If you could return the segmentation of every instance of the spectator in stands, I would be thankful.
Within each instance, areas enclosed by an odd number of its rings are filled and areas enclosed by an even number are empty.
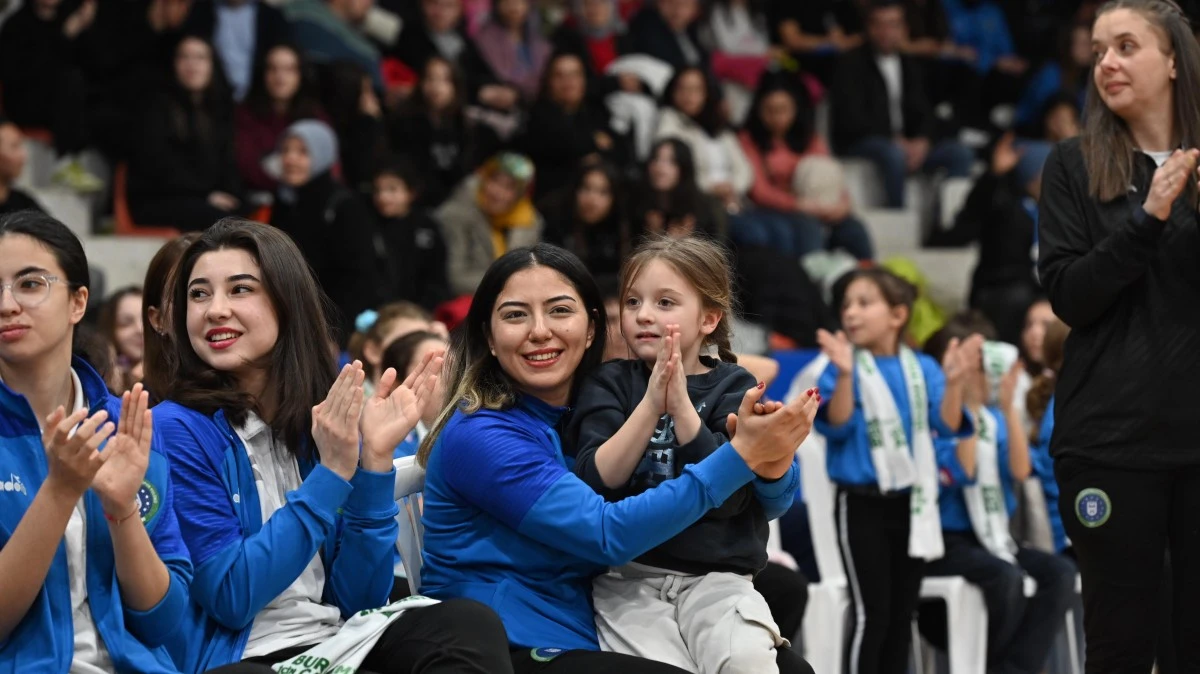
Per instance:
[[[569,185],[549,195],[538,203],[538,209],[544,216],[547,224],[543,237],[545,241],[569,250],[581,259],[591,273],[598,276],[618,274],[625,258],[631,253],[632,238],[630,225],[624,206],[623,185],[617,170],[610,164],[602,162],[591,162],[576,171]]]
[[[433,332],[449,338],[445,325],[433,320],[433,316],[425,309],[409,301],[395,301],[363,312],[356,317],[355,325],[356,331],[351,338],[347,349],[351,359],[362,362],[365,375],[363,387],[369,393],[373,393],[386,368],[381,366],[383,352],[397,339],[414,332]]]
[[[626,75],[623,79],[605,76],[606,68],[619,57],[632,52],[632,45],[625,25],[618,12],[616,0],[572,0],[570,7],[571,12],[554,33],[553,40],[556,52],[575,54],[585,66],[588,78],[588,90],[594,95],[603,95],[619,89],[640,93],[642,86],[636,77]]]
[[[1005,14],[995,0],[942,0],[954,42],[972,48],[976,56],[974,63],[975,69],[984,79],[982,87],[984,109],[989,110],[998,104],[1015,102],[1020,95],[1022,82],[1029,66],[1029,62],[1017,53]]]
[[[360,611],[384,606],[392,587],[396,537],[393,450],[414,427],[433,386],[380,388],[369,400],[363,396],[361,364],[345,365],[338,376],[320,289],[291,238],[272,226],[227,218],[207,230],[182,256],[171,294],[173,343],[177,352],[167,401],[155,407],[155,440],[171,450],[171,473],[177,485],[174,507],[196,570],[192,586],[191,641],[171,653],[189,671],[234,663],[225,673],[263,672],[337,636],[362,646],[341,628],[345,619]],[[364,670],[418,674],[451,668],[474,673],[510,672],[503,628],[492,611],[471,602],[459,601],[412,609],[391,623],[360,662]]]
[[[802,2],[773,2],[770,7],[770,23],[774,30],[772,37],[775,44],[780,45],[797,58],[802,69],[812,73],[826,85],[830,84],[838,56],[861,45],[863,28],[857,5],[853,0],[806,0]]]
[[[568,185],[585,159],[605,159],[621,167],[632,161],[632,150],[627,138],[613,131],[609,111],[587,89],[588,83],[583,64],[574,54],[560,54],[549,60],[541,92],[530,113],[526,133],[520,144],[540,172],[535,189],[535,198],[539,199],[556,190]]]
[[[1082,111],[1087,79],[1092,65],[1091,38],[1090,25],[1078,23],[1063,29],[1057,57],[1044,63],[1031,77],[1017,104],[1014,121],[1015,127],[1028,137],[1039,137],[1045,135],[1045,117],[1051,105],[1059,100],[1074,100],[1077,112]]]
[[[964,439],[940,438],[935,441],[940,478],[938,502],[946,554],[926,565],[926,576],[961,576],[982,591],[988,614],[988,669],[1021,674],[1038,674],[1044,670],[1048,655],[1075,592],[1077,569],[1069,559],[1044,551],[1018,546],[1010,534],[1009,520],[1017,506],[1016,487],[1033,473],[1028,432],[1014,406],[1020,363],[1013,360],[999,383],[997,396],[990,393],[989,377],[980,365],[968,372],[963,398],[974,420],[974,435]],[[927,342],[925,349],[934,359],[940,359],[951,339],[967,340],[971,335],[961,316],[954,318]],[[1025,594],[1026,575],[1037,582],[1032,597]],[[983,342],[985,366],[991,344]]]
[[[171,504],[174,493],[165,455],[152,447],[147,395],[138,387],[120,399],[108,393],[102,373],[105,354],[86,354],[79,332],[89,293],[88,263],[81,243],[65,225],[38,211],[25,211],[0,216],[0,335],[0,402],[4,407],[5,431],[0,439],[6,473],[0,519],[6,537],[0,552],[0,640],[0,667],[6,670],[103,672],[130,671],[175,674],[178,670],[161,645],[191,636],[179,625],[188,605],[188,587],[192,569]]]
[[[88,147],[90,138],[86,106],[87,86],[78,58],[86,51],[99,0],[86,0],[77,4],[66,4],[59,0],[29,0],[0,26],[0,86],[3,96],[3,110],[13,122],[23,127],[49,131],[59,161],[53,175],[54,180],[79,191],[94,192],[104,187],[99,179],[85,169],[79,159],[79,154]]]
[[[1054,144],[1078,136],[1081,132],[1081,126],[1080,111],[1077,99],[1061,94],[1052,98],[1045,108],[1041,124],[1043,131],[1042,140]]]
[[[775,62],[784,57],[783,51],[771,46],[766,14],[762,0],[716,0],[709,11],[707,27],[712,40],[712,68],[714,76],[722,84],[731,120],[740,125],[747,114],[752,97],[764,72]]]
[[[1053,311],[1048,300],[1040,296],[1029,305],[1026,313],[1019,344],[1021,357],[1030,376],[1037,376],[1043,367],[1049,367],[1045,353],[1044,344],[1046,332],[1054,321],[1058,320]]]
[[[24,137],[17,125],[6,118],[0,116],[0,214],[30,209],[44,210],[34,198],[14,185],[21,175],[25,165],[27,154],[24,144]]]
[[[551,45],[541,34],[537,15],[531,11],[531,0],[494,0],[494,7],[487,23],[480,30],[474,39],[480,53],[498,79],[516,89],[526,101],[533,101],[537,95],[544,71],[551,54]]]
[[[366,74],[377,91],[382,91],[383,84],[380,66],[381,55],[374,45],[357,27],[366,17],[374,0],[290,0],[281,7],[284,15],[291,24],[294,38],[309,60],[318,64],[326,65],[344,61],[355,64]]]
[[[291,28],[278,8],[259,0],[195,0],[184,26],[185,32],[203,36],[213,44],[235,101],[242,102],[251,90],[269,52],[274,47],[291,39]]]
[[[421,206],[434,207],[440,205],[455,187],[486,158],[499,149],[500,141],[491,127],[471,120],[465,111],[467,93],[461,71],[449,61],[440,56],[432,56],[424,63],[418,85],[412,97],[390,122],[389,138],[393,155],[408,157],[419,169],[423,178],[423,188],[417,198]]]
[[[832,138],[835,151],[842,155],[862,157],[872,161],[882,175],[888,208],[904,208],[905,180],[910,173],[943,169],[951,176],[969,176],[973,157],[971,150],[953,139],[935,143],[932,137],[934,119],[925,91],[920,69],[910,56],[901,53],[905,31],[904,9],[898,0],[873,0],[867,15],[867,43],[841,56],[832,90]]]
[[[435,216],[440,223],[446,240],[448,255],[448,277],[451,291],[455,296],[472,294],[484,273],[494,260],[510,249],[534,244],[542,239],[543,221],[530,199],[535,168],[528,158],[518,154],[505,152],[490,158],[476,173],[463,181],[449,200],[438,209]]]
[[[646,167],[646,180],[636,184],[632,212],[632,229],[636,236],[645,233],[685,234],[695,231],[723,238],[726,230],[725,221],[726,214],[721,205],[700,190],[696,180],[696,170],[692,152],[686,143],[678,138],[667,138],[656,143],[651,152],[651,158]]]
[[[386,283],[383,298],[388,301],[409,300],[431,311],[439,304],[451,298],[447,278],[447,249],[439,225],[419,203],[421,187],[418,172],[409,162],[391,161],[375,174],[373,200],[377,229],[384,243],[385,256],[382,261],[382,272]]]
[[[719,92],[715,90],[713,81],[700,68],[688,67],[675,72],[664,93],[662,109],[656,134],[657,139],[678,138],[690,148],[695,165],[695,177],[700,189],[718,200],[734,221],[741,210],[746,193],[753,184],[754,174],[735,133],[729,125],[720,105]],[[736,229],[738,224],[731,224],[731,228]]]
[[[262,161],[277,149],[280,135],[292,122],[309,118],[327,121],[314,92],[310,73],[299,51],[293,46],[281,44],[268,50],[256,71],[255,78],[243,103],[236,108],[234,118],[237,166],[243,184],[247,190],[274,192],[277,183],[267,173]]]
[[[428,61],[437,55],[455,66],[465,77],[466,87],[458,91],[461,102],[477,101],[481,104],[497,110],[510,110],[519,103],[520,96],[515,88],[497,81],[496,75],[478,50],[473,39],[467,35],[463,18],[463,0],[420,0],[420,14],[413,21],[405,24],[398,43],[397,56],[415,70],[424,71]]]
[[[307,260],[321,288],[336,308],[336,315],[330,318],[339,344],[344,346],[352,332],[353,320],[361,311],[378,305],[382,289],[375,262],[375,229],[369,212],[358,196],[339,183],[331,173],[337,154],[337,141],[330,126],[316,120],[302,120],[289,127],[281,139],[278,156],[270,159],[278,164],[279,188],[276,193],[271,215],[271,224],[288,233]]]
[[[955,229],[974,229],[975,235],[969,238],[979,242],[979,260],[973,274],[969,306],[982,310],[995,325],[1002,342],[1017,343],[1025,321],[1026,309],[1041,293],[1035,274],[1037,212],[1041,181],[1041,169],[1052,146],[1045,143],[1027,142],[1016,145],[1011,132],[998,142],[993,152],[990,171],[978,179],[956,221]]]
[[[951,36],[948,21],[941,0],[903,0],[908,31],[901,51],[916,58],[923,68],[923,80],[930,103],[935,109],[944,104],[950,105],[951,117],[941,121],[947,132],[954,132],[962,126],[980,130],[989,128],[989,122],[982,117],[984,113],[980,101],[982,81],[974,68],[975,52],[971,47],[955,43]]]
[[[651,56],[667,64],[677,71],[687,68],[698,68],[704,73],[709,72],[710,62],[709,54],[700,36],[700,0],[651,0],[639,11],[630,24],[629,31],[634,52]]]
[[[580,260],[559,248],[542,243],[533,248],[513,249],[493,263],[483,276],[460,338],[453,344],[444,378],[454,388],[435,425],[418,452],[418,462],[425,467],[423,593],[440,598],[470,595],[495,606],[505,625],[517,672],[665,674],[684,671],[665,664],[599,651],[591,601],[592,579],[603,567],[623,564],[680,532],[754,478],[747,464],[762,468],[792,463],[795,448],[808,433],[800,403],[770,415],[751,414],[761,389],[748,391],[739,413],[735,440],[684,471],[681,476],[634,498],[609,504],[571,473],[563,458],[556,426],[573,398],[574,386],[599,365],[607,343],[601,294]]]
[[[339,165],[343,182],[361,196],[370,194],[374,172],[387,150],[386,129],[383,122],[383,114],[379,99],[368,77],[358,65],[351,62],[337,62],[323,69],[319,80],[322,106],[338,139],[341,154],[336,159]]]
[[[747,195],[755,207],[751,217],[743,219],[731,234],[740,244],[771,248],[795,258],[826,249],[844,249],[859,259],[870,259],[873,255],[871,241],[863,223],[852,215],[849,193],[840,177],[841,170],[822,139],[815,133],[813,107],[805,89],[789,75],[766,73],[760,82],[745,128],[740,134],[741,145],[754,173],[754,181]],[[807,188],[804,193],[797,192],[797,186]]]
[[[164,244],[149,262],[143,284],[142,313],[143,354],[142,382],[150,395],[152,404],[157,404],[169,386],[169,374],[174,351],[170,343],[171,333],[169,324],[170,310],[170,285],[176,264],[186,248],[199,237],[199,232],[192,232],[176,238]]]
[[[445,352],[449,343],[446,337],[438,333],[422,330],[402,336],[391,343],[382,354],[381,367],[385,370],[390,368],[395,370],[400,381],[419,371],[426,359],[438,356]],[[440,403],[426,406],[424,413],[414,429],[396,449],[394,453],[395,458],[416,455],[421,442],[433,426],[440,412]],[[439,403],[445,399],[445,379],[438,377],[432,399]]]
[[[127,390],[142,379],[144,354],[143,324],[141,319],[143,298],[140,286],[129,286],[113,293],[101,307],[98,317],[98,330],[101,336],[112,349],[115,359],[115,372],[113,380],[122,382],[117,390]]]
[[[220,218],[241,211],[240,189],[234,156],[231,101],[220,71],[215,69],[212,46],[203,39],[193,36],[182,39],[175,52],[173,81],[150,101],[143,112],[138,138],[129,161],[128,196],[132,217],[136,223],[149,226],[168,226],[187,231],[203,230]]]

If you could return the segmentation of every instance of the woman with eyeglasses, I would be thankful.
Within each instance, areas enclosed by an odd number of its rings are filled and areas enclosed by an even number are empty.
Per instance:
[[[163,647],[179,635],[179,621],[187,605],[191,565],[174,515],[167,459],[151,449],[151,415],[146,394],[139,384],[119,399],[109,394],[104,379],[85,358],[73,355],[89,294],[88,262],[79,240],[60,222],[37,211],[21,211],[0,217],[0,571],[0,671],[59,672],[102,674],[113,671],[173,674],[178,671]]]

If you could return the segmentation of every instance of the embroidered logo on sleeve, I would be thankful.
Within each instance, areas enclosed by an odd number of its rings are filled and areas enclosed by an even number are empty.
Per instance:
[[[537,662],[548,662],[559,656],[566,652],[564,649],[558,648],[537,648],[531,650],[531,658]]]
[[[1095,528],[1107,523],[1112,511],[1112,505],[1109,496],[1102,490],[1095,488],[1088,488],[1079,492],[1075,500],[1075,511],[1080,523],[1089,528]]]
[[[157,514],[161,504],[160,496],[157,490],[148,480],[144,480],[136,495],[139,508],[139,515],[143,523],[146,524]]]

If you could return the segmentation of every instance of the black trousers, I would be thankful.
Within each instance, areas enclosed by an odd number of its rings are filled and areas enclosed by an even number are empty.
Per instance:
[[[782,635],[789,640],[795,639],[801,627],[808,599],[808,580],[803,573],[774,563],[768,563],[766,567],[755,576],[753,583],[755,588],[765,599],[771,611],[772,616],[779,627]]]
[[[1065,557],[1022,547],[1017,554],[1017,566],[989,553],[972,533],[944,532],[945,556],[926,565],[926,576],[961,576],[982,590],[988,610],[988,654],[989,672],[1008,674],[1036,674],[1043,671],[1054,639],[1063,626],[1065,614],[1074,595],[1076,567]],[[1023,577],[1027,574],[1037,582],[1037,592],[1033,597],[1025,598]]]
[[[545,649],[518,649],[511,652],[513,672],[519,674],[682,674],[686,671],[665,663],[627,655],[607,652],[576,650],[559,653],[547,653]],[[780,674],[814,674],[812,668],[797,654],[789,649],[779,649],[777,658]]]
[[[513,671],[505,629],[499,618],[490,608],[471,600],[455,599],[432,606],[408,611],[387,629],[363,663],[360,674],[509,674]],[[286,660],[307,650],[309,645],[247,660],[210,671],[210,674],[274,674],[271,665]]]
[[[851,593],[852,631],[846,659],[849,674],[907,674],[911,640],[911,621],[917,608],[924,561],[908,556],[908,541],[910,529],[909,494],[877,495],[854,492],[839,488],[835,510],[839,542]]]
[[[1060,506],[1067,534],[1073,543],[1081,571],[1086,641],[1086,671],[1090,674],[1108,673],[1149,672],[1155,659],[1165,552],[1170,551],[1172,594],[1171,636],[1174,641],[1178,672],[1200,672],[1200,615],[1195,608],[1200,601],[1200,466],[1157,470],[1138,470],[1106,466],[1075,457],[1058,458],[1054,469],[1060,488]]]

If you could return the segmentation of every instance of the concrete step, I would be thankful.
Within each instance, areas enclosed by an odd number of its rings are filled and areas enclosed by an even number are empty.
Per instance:
[[[60,187],[34,187],[29,190],[31,195],[50,215],[64,223],[81,239],[91,236],[93,231],[92,220],[92,199],[81,195],[69,189]]]
[[[855,213],[863,222],[870,234],[875,247],[877,257],[886,257],[893,254],[901,254],[921,247],[922,231],[920,212],[915,209],[896,210],[890,209],[870,209],[860,208]]]
[[[169,239],[153,237],[123,237],[111,235],[81,237],[82,242],[90,264],[104,270],[108,293],[129,285],[141,285],[150,261],[160,248]]]

